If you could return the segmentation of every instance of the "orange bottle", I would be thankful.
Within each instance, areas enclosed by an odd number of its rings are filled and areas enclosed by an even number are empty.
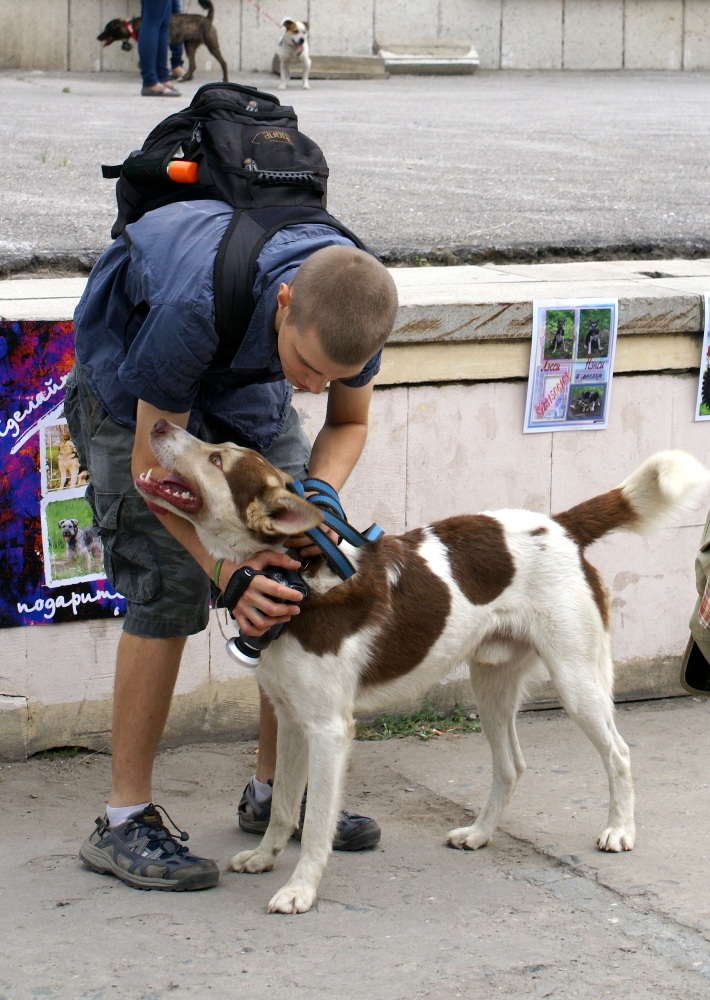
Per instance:
[[[198,165],[196,162],[183,160],[172,160],[168,163],[167,170],[168,177],[176,183],[189,184],[194,184],[198,182]]]

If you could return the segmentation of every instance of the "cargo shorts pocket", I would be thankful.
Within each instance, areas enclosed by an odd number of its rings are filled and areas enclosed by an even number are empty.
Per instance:
[[[93,497],[98,528],[104,547],[104,559],[107,576],[113,587],[129,601],[142,604],[149,603],[161,597],[162,587],[160,570],[156,556],[145,531],[140,527],[140,514],[146,510],[142,499],[118,493],[100,493],[95,491]]]

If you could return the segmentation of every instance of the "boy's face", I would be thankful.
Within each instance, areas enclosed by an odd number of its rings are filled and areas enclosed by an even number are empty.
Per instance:
[[[299,331],[289,318],[290,289],[286,285],[282,285],[279,294],[279,309],[277,315],[278,352],[285,378],[296,388],[316,394],[322,393],[330,381],[352,377],[360,373],[362,365],[344,366],[335,362],[326,355],[320,343],[320,339],[314,330]]]

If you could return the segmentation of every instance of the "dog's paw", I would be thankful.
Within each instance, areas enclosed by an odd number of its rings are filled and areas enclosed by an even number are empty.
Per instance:
[[[490,835],[486,834],[482,831],[477,831],[475,826],[472,827],[460,828],[450,831],[447,836],[447,845],[457,849],[476,850],[484,846],[490,841]]]
[[[635,840],[635,832],[633,828],[629,829],[610,827],[603,831],[596,843],[600,851],[613,852],[629,851],[633,849]]]
[[[283,91],[287,89],[286,84],[280,83],[277,89],[281,91]]]
[[[274,856],[268,859],[261,855],[258,849],[241,852],[232,857],[227,867],[230,870],[243,873],[260,873],[272,870],[274,866]]]
[[[311,89],[310,86],[311,85],[307,82],[304,82],[302,86],[302,89],[307,89],[305,90]]]
[[[310,910],[316,901],[317,895],[316,890],[300,885],[287,885],[276,893],[268,904],[267,913],[282,913],[287,914],[304,913]]]

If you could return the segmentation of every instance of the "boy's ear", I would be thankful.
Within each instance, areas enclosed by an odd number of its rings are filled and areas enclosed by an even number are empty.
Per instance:
[[[277,294],[277,304],[283,309],[287,308],[291,305],[292,297],[291,285],[281,282]]]
[[[251,530],[269,536],[285,535],[293,537],[318,526],[322,521],[322,513],[318,508],[283,488],[271,488],[265,490],[252,500],[246,511],[247,527]]]

